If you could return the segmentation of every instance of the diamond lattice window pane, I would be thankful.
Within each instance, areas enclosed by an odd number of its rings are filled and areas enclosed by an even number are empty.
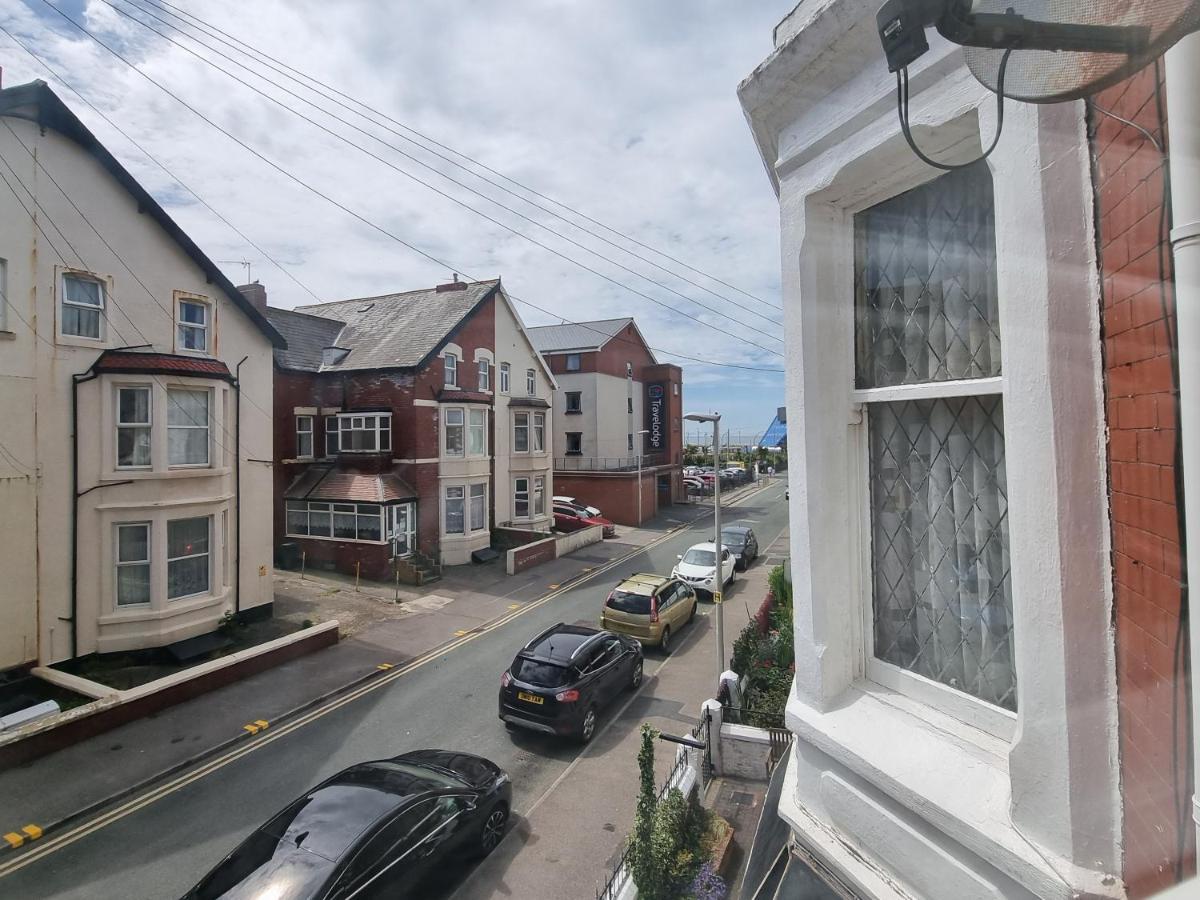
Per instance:
[[[878,658],[1013,711],[1016,704],[1002,402],[1000,396],[983,396],[870,404],[869,413],[874,615],[874,651]]]
[[[995,376],[1000,374],[1000,329],[998,320],[992,182],[986,163],[980,162],[966,169],[955,171],[855,215],[857,384],[861,388]]]

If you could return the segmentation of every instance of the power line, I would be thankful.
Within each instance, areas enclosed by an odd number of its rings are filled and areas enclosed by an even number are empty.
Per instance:
[[[277,269],[318,302],[325,302],[318,295],[236,226],[226,218],[164,164],[155,157],[77,89],[55,68],[0,23],[0,30],[21,49],[54,77],[75,96],[90,108],[156,166],[202,205],[211,213],[274,265]]]
[[[215,32],[228,40],[221,42],[236,49],[235,44],[247,50],[237,50],[245,56],[264,59],[320,87],[322,92],[304,84],[305,89],[331,100],[327,91],[437,147],[463,159],[483,170],[604,230],[714,282],[739,293],[771,309],[780,310],[781,306],[769,302],[671,256],[526,185],[374,108],[352,96],[274,57],[199,17],[164,0],[157,0],[149,5],[188,24],[192,27],[215,38]],[[626,248],[474,171],[458,162],[356,111],[360,116],[444,161],[548,214],[704,291],[736,305],[735,301]],[[287,74],[274,66],[268,66],[281,74]],[[126,0],[140,10],[144,7]],[[299,84],[299,78],[287,76]]]
[[[424,180],[274,97],[121,8],[106,0],[100,0],[120,15],[138,24],[257,94],[316,128],[388,167],[392,170],[475,214],[481,218],[606,281],[688,319],[724,334],[728,334],[719,326],[702,320],[622,282],[566,254]],[[739,326],[769,339],[782,342],[780,338],[711,307],[594,250],[568,236],[558,233],[543,223],[473,189],[349,121],[315,104],[284,86],[252,70],[218,51],[214,52],[276,88],[383,146],[428,169],[446,180],[590,254]],[[769,353],[781,354],[746,338],[738,338]],[[779,322],[750,310],[777,327]],[[51,6],[49,0],[41,0]]]
[[[203,113],[140,69],[129,60],[82,25],[46,1],[41,1],[143,78],[235,143],[285,177],[358,221],[446,270],[457,271],[475,280],[480,280],[468,274],[464,268],[455,266],[418,247],[331,197],[286,169],[223,128]],[[651,347],[653,351],[713,366],[777,373],[784,370],[715,362],[664,349]],[[568,322],[558,314],[509,293],[512,299],[552,316]],[[637,344],[636,342],[621,338],[624,343]],[[574,322],[583,327],[589,327],[584,323]]]

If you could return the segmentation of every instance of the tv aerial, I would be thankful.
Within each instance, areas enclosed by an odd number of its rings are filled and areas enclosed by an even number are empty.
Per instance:
[[[876,15],[879,34],[891,73],[896,73],[898,107],[903,133],[914,152],[926,163],[946,171],[964,167],[930,160],[914,143],[908,121],[908,67],[929,49],[926,32],[931,27],[948,40],[964,47],[965,62],[976,79],[997,95],[998,111],[996,137],[980,159],[986,158],[997,145],[1003,124],[1003,104],[1006,97],[1032,103],[1056,103],[1084,98],[1118,82],[1147,65],[1185,35],[1200,28],[1200,0],[930,0],[887,0]]]

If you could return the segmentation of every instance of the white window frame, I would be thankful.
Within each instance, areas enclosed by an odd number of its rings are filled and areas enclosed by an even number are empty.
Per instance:
[[[513,519],[521,521],[533,518],[532,511],[532,480],[530,476],[523,475],[513,478]],[[525,507],[525,514],[518,512],[519,506],[523,502]],[[520,488],[523,482],[524,489]]]
[[[7,260],[0,257],[0,332],[5,332],[9,331],[8,324],[8,308],[9,304],[7,278]]]
[[[321,540],[379,545],[387,544],[386,507],[379,503],[365,503],[354,501],[310,501],[287,499],[285,503],[285,532],[288,537],[309,540]],[[354,515],[356,519],[356,537],[352,538],[336,535],[336,519],[338,515]],[[377,519],[380,537],[376,539],[358,537],[363,519]],[[311,523],[313,515],[325,518],[328,522],[330,532],[328,536],[311,534]],[[305,522],[305,532],[294,530],[292,517],[303,515]]]
[[[153,419],[154,392],[151,385],[135,384],[133,385],[116,385],[116,400],[114,409],[115,433],[114,457],[116,468],[123,471],[152,470],[154,459],[154,442]],[[120,460],[120,436],[123,430],[137,431],[144,430],[149,434],[150,458],[147,463],[123,465]],[[145,422],[121,422],[121,396],[124,391],[144,392],[147,396],[147,417]]]
[[[467,416],[466,409],[462,407],[448,407],[443,409],[442,417],[443,423],[443,433],[442,450],[445,457],[458,459],[467,457]],[[450,447],[450,437],[452,429],[458,432],[459,438],[458,443],[460,449],[453,451]],[[451,421],[452,417],[459,421]]]
[[[338,412],[338,454],[370,454],[391,453],[392,448],[391,437],[391,411],[365,410],[367,411]],[[374,435],[374,447],[369,449],[350,449],[345,446],[347,434],[368,433]],[[366,426],[367,418],[374,418],[373,426]],[[386,437],[387,447],[382,446]]]
[[[340,424],[338,414],[324,416],[325,429],[324,440],[325,457],[332,457],[337,456],[340,452]],[[330,449],[331,442],[337,444],[336,449]]]
[[[546,479],[544,475],[538,475],[533,477],[533,494],[532,517],[537,518],[545,515],[545,499],[546,495],[545,484]]]
[[[510,393],[511,369],[509,362],[501,362],[499,368],[499,393],[506,394]]]
[[[482,408],[467,408],[466,415],[465,447],[466,455],[470,457],[487,457],[489,450],[488,445],[487,410]],[[477,437],[480,450],[472,450],[472,443]]]
[[[444,387],[458,387],[458,356],[453,353],[445,353],[443,358],[444,364]]]
[[[189,294],[177,293],[175,307],[175,328],[176,352],[206,356],[213,354],[214,314],[214,306],[207,298]],[[187,305],[203,309],[204,319],[203,324],[185,322],[183,318],[183,309]],[[203,346],[198,348],[187,347],[184,338],[185,332],[199,332],[202,336]]]
[[[108,283],[103,279],[90,273],[73,270],[62,271],[59,281],[60,288],[59,317],[59,335],[73,340],[90,341],[104,341],[106,337]],[[68,308],[97,312],[97,334],[93,336],[74,333],[66,330],[63,312]],[[67,280],[92,283],[98,286],[99,305],[84,304],[66,300]]]
[[[528,411],[522,410],[513,413],[513,438],[512,453],[528,453],[531,445],[530,428],[530,415]],[[524,449],[519,447],[518,434],[524,433]]]
[[[468,520],[465,524],[471,533],[486,530],[488,526],[487,482],[475,482],[468,485],[467,498],[467,510]],[[476,500],[481,500],[481,522],[477,526],[475,516]]]
[[[167,461],[169,469],[186,469],[211,468],[213,461],[213,440],[212,427],[214,419],[214,392],[208,388],[192,386],[168,386],[166,390],[167,416]],[[170,421],[170,413],[173,401],[171,395],[178,392],[195,393],[207,395],[207,421],[202,425],[172,425]],[[173,462],[170,455],[170,432],[177,431],[204,431],[206,436],[205,446],[206,456],[204,462]]]
[[[442,532],[447,535],[464,535],[468,534],[467,490],[466,485],[461,484],[457,485],[446,485],[442,493],[443,501]],[[449,517],[452,502],[458,504],[462,524],[459,530],[451,531],[449,527]],[[452,492],[456,492],[456,496],[452,496]]]
[[[309,459],[314,458],[315,448],[314,442],[315,438],[315,429],[314,416],[305,414],[295,416],[295,424],[296,458],[301,459]],[[308,453],[303,452],[303,438],[308,440]]]
[[[137,522],[120,522],[115,524],[114,531],[113,557],[114,563],[113,600],[114,607],[119,610],[134,608],[148,608],[153,602],[153,523],[148,521]],[[135,566],[144,567],[147,573],[147,581],[149,586],[147,599],[143,601],[120,603],[120,569]],[[127,528],[142,529],[145,533],[146,557],[142,560],[122,560],[120,556],[120,531]]]
[[[491,381],[490,379],[491,365],[488,359],[485,358],[478,360],[478,376],[477,387],[480,392],[487,392],[491,390]]]
[[[169,603],[196,597],[204,596],[212,593],[214,572],[213,567],[213,518],[210,514],[202,516],[189,516],[178,519],[168,519],[165,525],[167,536],[165,549],[167,554],[165,570],[166,598]],[[207,548],[204,553],[195,553],[177,557],[170,557],[170,526],[175,522],[196,520],[201,518],[206,522],[207,534]],[[187,594],[171,596],[170,591],[170,563],[195,558],[205,558],[207,562],[207,576],[205,589]]]
[[[536,370],[532,368],[526,369],[526,394],[530,397],[537,397],[537,387]]]
[[[544,453],[546,448],[545,433],[546,416],[544,412],[534,412],[531,417],[531,435],[530,452],[535,453]]]

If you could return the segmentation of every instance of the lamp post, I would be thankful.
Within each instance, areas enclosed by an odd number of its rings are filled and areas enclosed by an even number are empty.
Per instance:
[[[711,422],[713,426],[714,478],[714,541],[715,561],[713,598],[715,606],[717,654],[718,667],[717,672],[718,681],[725,667],[723,624],[723,575],[720,508],[720,414],[703,414],[696,413],[686,415],[685,419],[698,422]]]
[[[643,436],[649,433],[649,429],[643,429],[635,432],[637,443],[637,500],[638,520],[637,524],[640,529],[642,522],[642,460]]]

